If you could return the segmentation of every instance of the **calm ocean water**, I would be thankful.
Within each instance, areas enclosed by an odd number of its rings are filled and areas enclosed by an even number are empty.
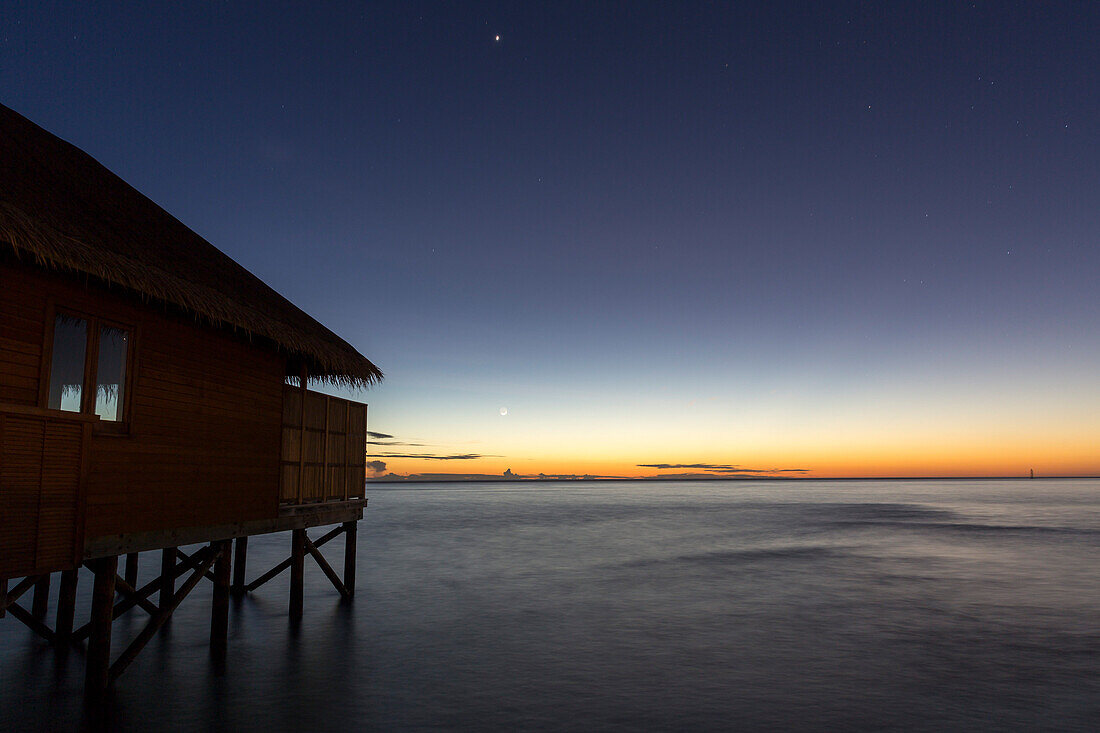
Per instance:
[[[354,603],[344,605],[318,569],[307,560],[305,619],[297,632],[288,625],[286,573],[231,608],[228,666],[217,675],[208,660],[209,582],[201,585],[116,685],[107,726],[119,730],[998,730],[1100,730],[1100,480],[987,481],[732,482],[374,485],[360,530],[358,590]],[[82,660],[76,652],[61,660],[12,618],[0,619],[0,729],[79,729]],[[289,554],[289,534],[250,541],[250,579]],[[115,654],[141,628],[139,615],[115,624]],[[85,619],[90,579],[85,574],[81,586]],[[324,547],[335,566],[343,547]],[[144,562],[150,578],[157,562],[151,553]]]

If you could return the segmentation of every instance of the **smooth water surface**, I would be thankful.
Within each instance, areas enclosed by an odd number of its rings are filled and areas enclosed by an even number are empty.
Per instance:
[[[371,485],[368,514],[360,526],[358,590],[354,602],[346,605],[308,559],[305,619],[296,632],[286,620],[288,581],[286,573],[231,607],[228,666],[220,674],[208,660],[209,583],[202,584],[118,682],[106,716],[107,727],[123,730],[844,730],[1100,730],[1100,481],[800,481]],[[12,618],[0,619],[0,727],[44,730],[80,727],[82,658],[75,651],[62,660]],[[289,554],[289,534],[252,538],[249,548],[250,579]],[[115,655],[139,629],[142,618],[135,613],[115,624]],[[151,578],[160,558],[143,554],[143,578]],[[86,613],[90,576],[84,574],[78,624]],[[336,568],[343,550],[335,542],[324,549]]]

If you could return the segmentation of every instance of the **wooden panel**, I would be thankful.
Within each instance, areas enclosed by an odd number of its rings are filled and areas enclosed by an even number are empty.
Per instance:
[[[78,550],[82,545],[82,464],[87,436],[84,420],[46,411],[36,414],[13,412],[0,407],[0,499],[3,503],[0,512],[0,577],[12,577],[68,569],[75,566]]]
[[[364,496],[366,449],[366,405],[309,391],[304,396],[304,415],[301,407],[303,403],[302,391],[296,387],[286,387],[284,397],[280,492],[281,501],[288,504],[339,501]]]
[[[37,527],[38,488],[40,479],[43,432],[43,424],[31,418],[0,414],[0,490],[3,496],[3,510],[0,514],[0,577],[13,577],[20,574],[33,574]]]
[[[46,424],[46,437],[39,508],[38,542],[36,552],[37,565],[41,568],[57,568],[66,567],[73,562],[75,553],[75,537],[77,529],[82,450],[81,434],[83,427],[80,423],[52,421]]]
[[[343,434],[346,429],[346,416],[348,412],[348,402],[340,399],[330,399],[329,416],[327,428],[329,431]]]
[[[311,392],[306,391],[305,402],[304,423],[305,427],[316,430],[323,430],[325,426],[326,414],[326,396],[319,393]]]
[[[16,271],[0,265],[0,352],[0,403],[36,405],[39,397],[42,349],[46,303],[43,293],[32,285],[16,275]]]

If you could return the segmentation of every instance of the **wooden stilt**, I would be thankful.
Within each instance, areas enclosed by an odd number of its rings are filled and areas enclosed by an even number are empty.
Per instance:
[[[162,611],[168,607],[172,600],[174,595],[174,583],[176,575],[175,571],[176,567],[176,547],[169,547],[162,550],[161,569],[161,575],[162,581],[160,589],[159,602],[159,607]]]
[[[127,584],[136,589],[138,576],[138,565],[139,553],[127,553],[124,574],[124,579]]]
[[[236,593],[243,593],[245,589],[246,565],[248,536],[242,536],[235,539],[235,545],[232,590]]]
[[[50,587],[50,573],[39,575],[35,583],[31,610],[32,616],[36,619],[41,620],[46,617],[48,606]]]
[[[345,547],[343,577],[343,584],[346,590],[346,594],[349,598],[354,596],[356,568],[357,522],[353,521],[344,523],[345,539]]]
[[[8,600],[7,598],[8,584],[8,579],[6,578],[0,580],[0,618],[5,617]]]
[[[88,700],[95,700],[106,691],[110,680],[111,631],[118,560],[117,556],[96,559],[92,564],[95,575],[92,597],[91,622],[92,627],[86,657],[85,694]]]
[[[67,644],[72,635],[75,610],[77,587],[79,573],[78,569],[74,569],[61,572],[55,627],[55,633],[59,645]]]
[[[227,647],[228,621],[230,586],[230,579],[232,556],[232,540],[226,540],[211,544],[218,556],[214,564],[214,588],[213,593],[210,638],[210,646],[211,656],[218,661],[224,661]]]
[[[291,582],[289,605],[289,616],[292,621],[297,622],[302,618],[304,598],[304,562],[306,533],[304,529],[294,529],[292,533]]]

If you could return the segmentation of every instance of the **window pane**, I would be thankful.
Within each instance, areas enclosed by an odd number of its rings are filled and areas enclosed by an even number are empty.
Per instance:
[[[50,377],[48,408],[77,412],[81,411],[81,403],[87,343],[87,323],[84,319],[58,314],[55,320]]]
[[[96,397],[95,413],[103,420],[116,421],[121,419],[124,399],[126,359],[129,333],[124,330],[108,326],[102,326],[100,332],[98,355]]]

